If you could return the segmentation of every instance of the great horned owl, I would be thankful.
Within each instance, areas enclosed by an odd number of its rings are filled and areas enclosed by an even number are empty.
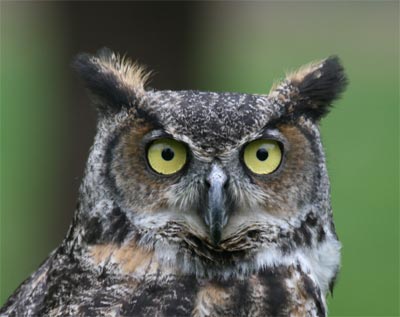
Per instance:
[[[334,227],[330,202],[329,183],[318,123],[346,87],[346,79],[338,58],[333,57],[311,64],[288,76],[267,95],[189,91],[159,91],[145,88],[146,75],[141,68],[104,48],[95,56],[80,54],[73,64],[84,80],[98,111],[97,132],[80,190],[79,201],[71,227],[64,241],[49,257],[15,292],[0,311],[2,315],[27,316],[37,315],[128,316],[325,316],[327,312],[325,297],[333,285],[340,263],[340,245]]]

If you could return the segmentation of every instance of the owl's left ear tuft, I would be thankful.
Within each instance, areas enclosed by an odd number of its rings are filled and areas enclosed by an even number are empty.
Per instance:
[[[145,94],[145,84],[150,74],[145,72],[143,68],[125,58],[113,52],[107,48],[103,48],[94,55],[83,53],[79,54],[74,60],[72,66],[77,71],[84,81],[88,89],[97,108],[101,114],[114,113],[119,112],[123,106],[128,108],[136,104]]]
[[[284,100],[285,106],[289,114],[297,114],[304,115],[317,121],[328,113],[334,101],[340,98],[348,83],[344,70],[337,56],[332,56],[322,61],[307,65],[292,73],[287,75],[286,79],[282,84],[278,86],[272,94],[278,97],[278,100]]]

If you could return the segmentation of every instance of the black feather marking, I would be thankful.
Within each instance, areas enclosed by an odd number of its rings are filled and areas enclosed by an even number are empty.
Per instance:
[[[299,233],[301,233],[304,243],[306,246],[310,246],[312,241],[312,236],[310,231],[308,227],[306,222],[304,220],[301,225],[299,229],[298,228]]]
[[[84,241],[89,244],[93,244],[98,243],[102,236],[103,232],[103,227],[101,222],[98,217],[91,217],[93,218],[87,220],[85,235],[83,237]]]
[[[266,298],[266,305],[268,312],[267,316],[282,316],[286,315],[286,310],[289,305],[289,294],[284,284],[284,279],[288,273],[284,269],[277,268],[273,269],[265,269],[260,273],[260,277],[264,285],[268,287],[268,292]]]
[[[250,286],[248,280],[242,280],[244,281],[239,281],[235,287],[233,295],[234,297],[233,302],[233,306],[232,311],[237,313],[238,315],[243,316],[248,316],[249,314],[249,310],[251,306],[251,297],[250,299],[249,295],[251,292]]]
[[[110,139],[107,146],[103,160],[103,163],[106,167],[105,176],[106,184],[110,190],[115,196],[114,198],[120,198],[118,199],[114,199],[114,201],[118,201],[122,197],[122,193],[118,188],[116,184],[115,176],[113,175],[111,166],[115,155],[114,151],[120,141],[122,134],[127,131],[128,127],[124,125],[124,127],[115,133]]]
[[[339,273],[339,269],[337,269],[334,275],[330,281],[329,284],[329,290],[332,297],[333,299],[333,291],[335,286],[338,279]]]
[[[112,241],[116,243],[122,243],[127,235],[132,229],[131,223],[128,219],[125,213],[123,213],[119,207],[115,207],[109,216],[110,224],[107,230],[103,234],[103,239],[108,242],[108,241]]]
[[[318,242],[323,242],[325,240],[326,236],[326,234],[324,229],[321,225],[318,230],[318,233],[317,238]]]
[[[325,308],[322,302],[321,294],[320,291],[313,281],[310,278],[310,277],[303,273],[302,277],[303,285],[306,292],[309,297],[314,299],[317,310],[317,315],[318,317],[322,317],[326,316],[325,312]]]

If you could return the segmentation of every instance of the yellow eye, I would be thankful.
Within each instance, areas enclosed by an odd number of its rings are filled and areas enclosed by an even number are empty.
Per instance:
[[[150,167],[155,171],[160,174],[166,175],[170,175],[175,173],[181,170],[184,166],[186,162],[187,158],[187,151],[185,146],[181,143],[175,140],[167,138],[162,138],[164,139],[159,139],[152,142],[147,151],[147,157]]]
[[[245,147],[243,157],[244,162],[251,171],[256,174],[269,174],[276,170],[279,166],[281,162],[282,158],[282,152],[278,142],[273,140],[264,139],[260,139],[250,143]]]

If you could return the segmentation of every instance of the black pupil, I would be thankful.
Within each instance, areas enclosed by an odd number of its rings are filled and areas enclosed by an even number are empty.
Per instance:
[[[261,161],[265,161],[268,157],[268,152],[265,148],[262,148],[258,149],[258,150],[256,154],[257,158]]]
[[[163,148],[161,155],[164,160],[169,161],[173,159],[174,157],[174,152],[173,150],[169,148],[165,148],[164,150]]]

